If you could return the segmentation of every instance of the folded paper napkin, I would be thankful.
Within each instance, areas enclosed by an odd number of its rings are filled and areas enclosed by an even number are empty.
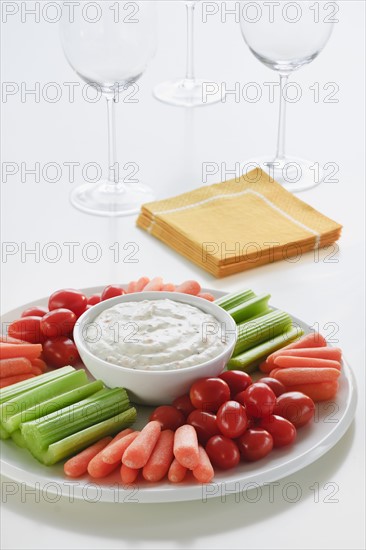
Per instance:
[[[238,179],[199,188],[193,191],[168,199],[150,203],[143,206],[136,224],[150,233],[216,277],[222,277],[278,260],[299,257],[305,252],[330,245],[340,237],[342,226],[320,213],[285,189],[262,170],[256,169]]]

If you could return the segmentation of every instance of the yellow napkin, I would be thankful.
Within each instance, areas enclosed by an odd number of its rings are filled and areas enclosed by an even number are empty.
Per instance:
[[[274,261],[299,256],[308,251],[331,244],[340,237],[342,226],[317,211],[286,190],[259,168],[238,179],[199,188],[193,191],[168,199],[150,203],[143,206],[136,224],[150,233],[216,277],[222,277]]]

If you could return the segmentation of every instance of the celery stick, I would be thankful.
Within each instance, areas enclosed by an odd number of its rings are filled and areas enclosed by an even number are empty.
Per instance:
[[[239,324],[238,327],[238,336],[236,345],[234,349],[233,356],[235,356],[257,345],[272,339],[281,334],[292,324],[290,316],[286,313],[279,310],[275,310],[254,320]]]
[[[221,307],[226,310],[231,309],[252,298],[255,296],[254,292],[251,290],[244,290],[246,291],[235,292],[224,296],[216,300],[215,299],[215,304]]]
[[[129,400],[126,391],[122,388],[102,390],[88,398],[43,417],[27,422],[21,424],[21,431],[25,439],[28,449],[35,454],[48,448],[48,446],[77,432],[109,418],[126,410],[129,406]]]
[[[11,436],[10,435],[0,424],[0,439],[3,440],[7,439]]]
[[[256,296],[233,308],[226,311],[232,316],[236,323],[240,323],[250,319],[251,318],[266,312],[268,309],[268,303],[271,296],[270,294],[261,294],[263,295]]]
[[[244,352],[231,358],[227,366],[228,370],[242,370],[248,373],[253,372],[268,355],[287,345],[298,338],[303,334],[303,330],[298,327],[291,327],[283,333]]]
[[[33,389],[42,385],[52,380],[60,378],[76,370],[72,366],[67,366],[56,370],[40,375],[22,382],[19,382],[10,386],[5,387],[0,390],[0,404],[4,403],[4,402],[14,398],[28,390]]]
[[[99,423],[84,429],[57,442],[50,445],[46,451],[42,451],[38,453],[37,459],[44,464],[50,466],[70,456],[75,454],[104,437],[115,434],[131,425],[136,421],[137,410],[133,407],[121,413]]]
[[[8,418],[18,414],[27,409],[33,406],[41,403],[52,398],[57,397],[61,394],[84,385],[88,383],[88,379],[85,370],[78,370],[65,375],[60,378],[52,380],[33,389],[27,391],[27,392],[7,401],[0,406],[0,421],[3,427],[9,431],[6,426],[6,422]]]
[[[4,428],[10,433],[20,428],[21,424],[44,416],[68,406],[76,403],[90,396],[103,389],[104,385],[102,381],[97,381],[85,384],[80,387],[76,387],[71,390],[57,395],[28,408],[22,408],[15,414],[8,416],[3,422]],[[58,382],[64,381],[66,377],[65,378]],[[4,405],[10,404],[12,402],[9,402]]]
[[[12,432],[11,437],[14,442],[17,446],[21,448],[25,448],[26,446],[24,438],[22,435],[20,430],[19,429]]]

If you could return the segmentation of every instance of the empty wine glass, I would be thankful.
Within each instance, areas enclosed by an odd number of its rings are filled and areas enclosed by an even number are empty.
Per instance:
[[[162,82],[154,88],[154,94],[156,98],[163,102],[176,106],[191,107],[208,105],[222,100],[222,94],[218,92],[216,93],[204,94],[203,87],[206,81],[195,78],[194,61],[194,17],[196,4],[200,0],[185,1],[187,16],[187,51],[186,74],[185,78],[176,80]]]
[[[315,161],[286,156],[285,149],[286,96],[288,79],[292,72],[313,61],[325,46],[332,32],[335,20],[324,11],[322,16],[319,6],[323,3],[306,1],[296,2],[280,2],[272,3],[272,9],[269,2],[255,1],[246,4],[251,4],[252,11],[243,8],[241,15],[241,29],[244,40],[255,57],[269,68],[279,73],[280,81],[280,103],[277,148],[274,158],[269,156],[254,161],[268,171],[271,176],[289,190],[293,192],[303,191],[319,184],[322,178],[315,180],[314,175]]]
[[[144,202],[149,202],[154,198],[150,188],[139,183],[121,181],[116,155],[115,114],[115,104],[121,91],[126,89],[140,78],[156,50],[156,2],[135,1],[131,2],[117,0],[111,1],[104,1],[88,3],[82,2],[76,3],[72,15],[65,9],[60,24],[60,37],[65,56],[73,69],[87,83],[97,87],[106,98],[108,111],[108,133],[109,165],[108,178],[94,183],[84,183],[76,187],[69,198],[75,207],[90,214],[110,216],[123,216],[137,213]]]

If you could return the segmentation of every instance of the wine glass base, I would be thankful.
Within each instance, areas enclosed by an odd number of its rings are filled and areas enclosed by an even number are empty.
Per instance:
[[[186,79],[181,80],[166,81],[155,86],[153,93],[156,98],[162,102],[181,107],[193,107],[210,105],[222,101],[222,91],[215,91],[215,93],[211,93],[210,88],[205,89],[204,84],[210,84],[210,81],[196,80],[191,81]]]
[[[268,156],[248,161],[245,165],[248,171],[258,166],[286,189],[293,193],[297,193],[308,190],[315,187],[321,183],[324,177],[321,167],[317,162],[295,157],[285,157],[281,159]]]
[[[87,183],[78,186],[70,193],[70,202],[76,208],[86,213],[94,215],[112,217],[133,215],[139,213],[142,204],[153,201],[155,198],[150,188],[141,184],[131,184],[121,183],[111,184],[108,180],[103,180],[93,184]]]

